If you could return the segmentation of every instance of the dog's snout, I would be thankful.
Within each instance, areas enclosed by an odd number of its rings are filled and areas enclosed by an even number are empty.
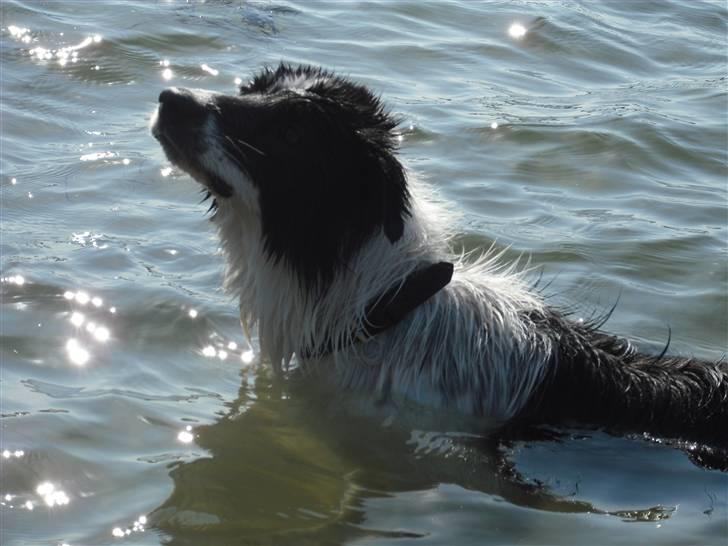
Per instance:
[[[203,108],[194,95],[189,89],[173,87],[162,91],[159,96],[159,102],[165,109],[181,113],[187,114],[201,111]]]

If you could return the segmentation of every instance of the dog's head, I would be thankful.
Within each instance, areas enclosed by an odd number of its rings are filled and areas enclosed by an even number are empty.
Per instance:
[[[307,281],[326,280],[373,236],[383,233],[393,244],[401,237],[409,208],[409,198],[403,168],[394,155],[396,122],[383,108],[379,100],[366,88],[322,69],[305,66],[294,67],[282,64],[276,70],[266,69],[241,88],[238,96],[172,87],[161,93],[152,129],[171,162],[189,173],[210,192],[224,214],[253,214],[260,218],[265,247],[272,259],[285,262]],[[222,206],[224,201],[248,205],[244,207]]]

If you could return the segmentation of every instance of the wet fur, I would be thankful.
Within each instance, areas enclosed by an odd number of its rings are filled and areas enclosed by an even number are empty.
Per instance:
[[[319,68],[282,66],[260,73],[235,96],[175,89],[162,96],[152,129],[172,161],[205,185],[213,199],[214,218],[226,257],[226,288],[238,296],[242,321],[246,328],[257,327],[261,347],[277,370],[295,360],[301,370],[320,375],[324,381],[388,407],[415,405],[512,426],[527,423],[579,423],[622,431],[645,432],[724,445],[728,428],[728,365],[638,352],[629,342],[601,332],[601,325],[576,322],[548,307],[515,266],[503,265],[497,252],[465,256],[452,253],[452,214],[430,197],[427,188],[410,177],[395,157],[396,121],[366,88]],[[363,343],[342,343],[365,319],[367,305],[423,264],[444,260],[455,263],[453,281],[394,327]],[[323,359],[300,360],[300,354],[317,354],[328,346],[345,346]]]

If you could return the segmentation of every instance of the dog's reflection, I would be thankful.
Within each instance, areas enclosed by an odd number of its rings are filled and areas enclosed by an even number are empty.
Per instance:
[[[314,544],[340,543],[366,536],[396,537],[417,536],[417,532],[394,530],[375,530],[365,523],[368,500],[409,492],[429,491],[441,484],[450,484],[498,497],[514,505],[561,512],[600,512],[588,503],[557,497],[538,485],[526,482],[511,466],[502,453],[502,445],[483,437],[414,431],[397,423],[351,414],[341,400],[310,394],[317,386],[305,377],[281,383],[261,369],[243,381],[238,397],[218,423],[195,428],[196,444],[207,450],[208,456],[174,465],[170,474],[174,481],[174,493],[152,514],[151,521],[170,537],[169,544],[235,544],[239,543]]]

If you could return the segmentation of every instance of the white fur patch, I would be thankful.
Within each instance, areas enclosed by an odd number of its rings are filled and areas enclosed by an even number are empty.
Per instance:
[[[447,226],[453,225],[452,215],[423,195],[419,184],[412,185],[413,209],[402,237],[394,245],[380,232],[335,277],[323,297],[313,297],[284,263],[271,261],[263,248],[259,211],[256,204],[236,191],[245,177],[223,162],[217,173],[236,188],[235,197],[220,200],[216,221],[226,258],[226,288],[239,296],[242,323],[249,329],[257,326],[261,348],[278,370],[303,348],[325,351],[326,347],[346,345],[350,331],[363,323],[367,305],[390,287],[398,285],[424,262],[450,261],[456,264],[452,282],[392,328],[363,343],[356,343],[321,359],[302,362],[301,367],[319,373],[340,388],[352,389],[379,402],[416,403],[496,420],[509,420],[524,406],[543,377],[552,349],[549,339],[538,337],[522,319],[522,312],[543,309],[543,302],[529,290],[516,265],[504,266],[500,263],[501,253],[490,251],[480,256],[453,255]]]

